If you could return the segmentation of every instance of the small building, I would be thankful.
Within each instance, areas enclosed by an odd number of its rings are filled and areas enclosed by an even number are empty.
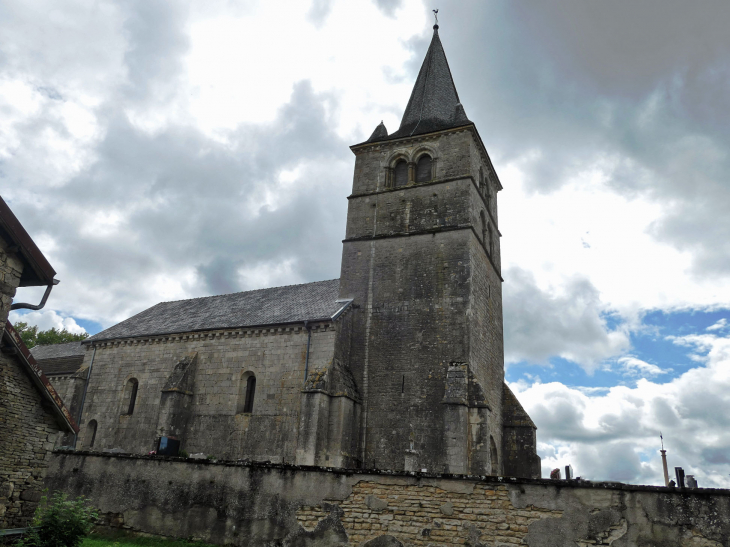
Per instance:
[[[8,320],[9,310],[23,308],[41,309],[55,282],[55,272],[4,201],[0,197],[0,326],[2,337],[0,345],[0,528],[16,528],[28,526],[41,496],[50,453],[59,437],[65,433],[77,433],[78,429],[70,413],[18,334]],[[47,289],[40,305],[13,304],[16,288],[21,287],[46,285]]]

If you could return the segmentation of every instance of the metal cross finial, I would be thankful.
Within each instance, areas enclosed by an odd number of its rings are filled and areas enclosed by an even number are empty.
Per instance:
[[[663,437],[661,432],[660,430],[660,436],[662,449],[663,451]]]
[[[439,10],[437,9],[433,9],[435,10],[431,10],[434,12],[435,20],[435,24],[438,25],[438,14]]]

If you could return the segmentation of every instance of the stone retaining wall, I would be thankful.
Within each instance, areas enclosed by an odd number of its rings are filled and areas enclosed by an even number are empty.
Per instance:
[[[53,490],[63,490],[72,495],[86,495],[103,514],[106,524],[157,535],[195,538],[214,543],[247,546],[362,546],[373,547],[469,545],[473,547],[524,545],[547,547],[599,545],[657,547],[730,547],[730,491],[705,489],[685,490],[619,484],[419,474],[343,470],[258,463],[198,461],[140,456],[64,452],[58,451],[53,455],[46,484]]]

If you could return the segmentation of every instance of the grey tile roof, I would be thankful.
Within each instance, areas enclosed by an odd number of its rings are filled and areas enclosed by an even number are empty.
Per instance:
[[[76,356],[84,356],[86,349],[80,342],[68,342],[70,343],[42,345],[36,346],[30,349],[31,353],[36,360],[49,359]]]
[[[160,303],[87,339],[91,341],[188,332],[203,330],[271,325],[330,318],[345,304],[337,301],[339,289],[339,279],[256,290],[223,295]]]
[[[379,126],[367,142],[374,142],[395,139],[469,125],[472,123],[467,117],[459,99],[441,41],[438,34],[438,28],[436,24],[432,40],[414,86],[399,129],[390,135],[384,134],[384,129]]]
[[[34,346],[30,351],[37,363],[46,375],[71,374],[75,372],[79,369],[83,362],[86,347],[82,346],[81,342],[69,342],[71,343]]]

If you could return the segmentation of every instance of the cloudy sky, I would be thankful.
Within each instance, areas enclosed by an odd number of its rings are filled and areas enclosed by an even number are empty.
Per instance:
[[[440,8],[441,35],[461,100],[484,140],[504,186],[499,198],[503,261],[507,378],[536,423],[544,474],[569,462],[582,477],[660,485],[659,432],[663,431],[670,467],[681,465],[703,485],[730,487],[730,44],[728,2],[528,0],[366,0],[262,1],[208,0],[204,2],[19,0],[0,2],[0,192],[49,259],[61,280],[44,312],[14,313],[12,319],[94,333],[162,300],[178,299],[337,277],[354,159],[347,146],[365,140],[382,118],[390,131],[396,130],[432,33],[432,8]],[[17,298],[36,302],[43,291],[25,288]]]

